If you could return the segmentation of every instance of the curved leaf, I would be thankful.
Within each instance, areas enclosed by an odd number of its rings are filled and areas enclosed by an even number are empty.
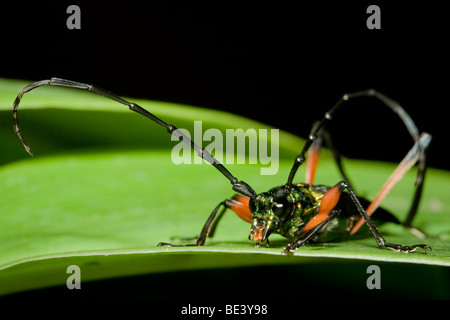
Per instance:
[[[450,175],[440,170],[429,170],[423,201],[415,225],[430,236],[422,241],[399,227],[386,225],[380,229],[389,241],[407,244],[424,242],[432,246],[433,252],[405,254],[378,249],[373,238],[305,246],[288,258],[280,253],[287,240],[272,235],[271,248],[254,248],[247,238],[249,226],[230,213],[225,216],[214,237],[203,247],[156,247],[158,241],[169,241],[172,236],[186,237],[197,235],[211,210],[221,201],[233,193],[227,180],[209,164],[175,165],[171,160],[171,151],[175,143],[162,128],[114,103],[85,92],[56,88],[42,88],[25,96],[19,113],[23,132],[36,154],[36,158],[28,158],[11,128],[11,102],[26,83],[6,80],[0,80],[0,136],[3,166],[0,173],[0,294],[64,284],[67,279],[66,267],[74,264],[83,268],[83,281],[156,272],[222,267],[235,267],[261,265],[303,264],[318,258],[340,258],[450,266],[449,202],[446,190]],[[228,128],[270,128],[259,123],[226,113],[160,102],[136,101],[180,128],[192,129],[192,121],[203,120],[203,129],[216,128],[222,131]],[[232,164],[226,166],[233,174],[247,182],[260,192],[285,182],[293,159],[303,141],[286,133],[280,133],[280,159],[278,175],[260,176],[261,164]],[[358,193],[367,198],[373,197],[394,168],[394,164],[348,160],[347,166]],[[414,173],[409,173],[383,203],[402,220],[405,216],[412,196]],[[331,185],[340,180],[335,167],[325,152],[316,181]],[[303,171],[299,171],[297,178],[302,179]]]

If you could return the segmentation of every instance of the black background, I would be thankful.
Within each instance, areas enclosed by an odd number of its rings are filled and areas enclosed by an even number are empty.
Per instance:
[[[98,85],[122,96],[169,101],[228,111],[248,117],[304,137],[308,134],[314,120],[319,119],[344,93],[370,88],[374,88],[398,101],[411,115],[420,130],[432,133],[434,138],[429,161],[430,166],[449,169],[450,165],[446,159],[447,135],[447,95],[449,67],[448,30],[444,8],[435,1],[417,4],[397,0],[395,5],[384,1],[370,2],[361,1],[336,3],[318,2],[301,4],[266,2],[216,2],[176,3],[170,2],[52,1],[35,3],[2,4],[0,22],[2,53],[0,76],[33,80],[40,80],[55,76]],[[412,145],[411,140],[397,117],[381,104],[371,99],[361,98],[340,111],[331,129],[339,148],[345,156],[398,162]],[[81,30],[70,30],[66,27],[67,7],[75,3],[81,8]],[[376,3],[381,9],[381,30],[370,30],[366,27],[367,7]]]

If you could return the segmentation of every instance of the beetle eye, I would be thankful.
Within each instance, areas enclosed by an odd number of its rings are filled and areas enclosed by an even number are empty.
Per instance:
[[[254,201],[250,200],[249,203],[249,208],[251,213],[254,213],[256,210],[256,205]]]
[[[273,213],[277,216],[281,218],[285,218],[290,212],[292,208],[292,204],[285,200],[286,201],[278,202],[274,202],[272,208]]]

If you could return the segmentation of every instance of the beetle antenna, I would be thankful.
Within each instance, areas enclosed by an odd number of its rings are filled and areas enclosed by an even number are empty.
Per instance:
[[[423,146],[420,142],[420,134],[414,122],[407,112],[402,108],[398,102],[372,89],[346,94],[344,94],[341,98],[325,115],[312,130],[300,154],[295,159],[286,184],[286,188],[288,189],[292,187],[293,180],[300,165],[304,163],[306,159],[306,154],[313,143],[319,136],[321,131],[333,118],[336,111],[349,100],[358,97],[373,97],[379,100],[397,114],[404,124],[418,148],[418,171],[416,179],[416,190],[414,195],[413,202],[409,212],[406,224],[409,225],[417,211],[422,192],[426,169],[426,149],[428,146]]]
[[[14,129],[26,151],[33,157],[31,149],[24,139],[19,126],[18,115],[18,108],[21,100],[24,94],[34,89],[45,85],[49,85],[81,89],[89,91],[113,100],[129,107],[129,109],[141,115],[150,119],[166,129],[168,133],[172,134],[187,144],[197,152],[198,156],[210,163],[226,177],[231,182],[233,190],[251,198],[256,197],[256,193],[245,181],[240,181],[234,176],[215,158],[204,148],[197,145],[189,138],[173,125],[167,123],[145,109],[134,103],[128,101],[108,91],[95,86],[74,81],[58,78],[52,78],[49,80],[44,80],[33,83],[23,88],[16,98],[13,104],[13,119]]]

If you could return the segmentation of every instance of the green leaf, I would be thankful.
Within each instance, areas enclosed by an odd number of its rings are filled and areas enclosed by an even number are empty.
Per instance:
[[[231,212],[224,216],[214,238],[203,247],[156,247],[159,241],[170,241],[171,237],[192,237],[197,235],[210,212],[219,202],[233,194],[229,182],[209,164],[175,165],[171,160],[171,150],[178,142],[172,141],[164,129],[118,104],[92,94],[76,90],[51,87],[40,88],[25,95],[19,113],[22,132],[37,156],[28,158],[13,131],[11,105],[17,94],[28,82],[0,79],[0,145],[2,149],[0,175],[0,293],[4,294],[64,284],[68,276],[66,270],[69,265],[81,266],[84,281],[152,273],[215,268],[293,264],[303,265],[321,258],[325,264],[336,259],[359,260],[445,266],[450,266],[450,201],[447,197],[450,173],[434,169],[429,169],[423,200],[414,225],[429,235],[423,241],[400,227],[387,225],[379,228],[389,242],[407,244],[428,243],[434,251],[405,254],[377,248],[374,238],[304,246],[290,257],[280,254],[287,241],[281,237],[271,236],[271,248],[254,248],[247,238],[249,227]],[[202,120],[203,129],[216,128],[224,132],[229,128],[272,129],[263,124],[222,112],[154,101],[135,101],[168,122],[193,131],[193,121]],[[226,166],[235,176],[248,182],[258,193],[285,182],[293,159],[304,141],[281,131],[279,172],[275,175],[260,176],[260,168],[268,165],[256,164],[231,164]],[[369,199],[374,197],[394,168],[395,164],[349,160],[345,164],[359,194]],[[404,220],[412,197],[415,172],[410,172],[389,195],[382,205]],[[331,185],[339,181],[339,175],[327,152],[323,153],[316,182]],[[305,171],[300,170],[296,178],[301,181]]]

